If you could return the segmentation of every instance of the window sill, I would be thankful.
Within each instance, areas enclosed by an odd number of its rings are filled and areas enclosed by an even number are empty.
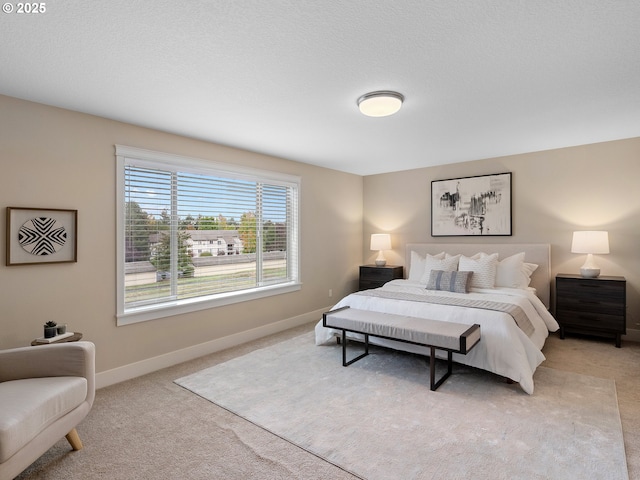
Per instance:
[[[226,294],[215,295],[207,299],[200,298],[181,300],[131,309],[117,315],[117,326],[122,326],[187,313],[268,297],[297,291],[301,289],[301,284],[292,282],[287,284],[262,287],[238,292],[230,292]]]

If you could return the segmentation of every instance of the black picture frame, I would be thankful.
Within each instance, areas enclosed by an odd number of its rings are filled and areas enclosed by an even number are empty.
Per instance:
[[[437,180],[431,181],[431,237],[458,236],[512,236],[512,172],[505,173]]]
[[[41,208],[6,207],[6,265],[10,266],[31,264],[64,263],[77,262],[77,210]]]

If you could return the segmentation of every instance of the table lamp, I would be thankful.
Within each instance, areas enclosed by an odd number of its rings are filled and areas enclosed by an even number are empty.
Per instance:
[[[390,234],[371,234],[370,250],[378,250],[378,256],[374,263],[378,266],[382,266],[386,265],[386,260],[383,254],[383,250],[391,250],[391,245]]]

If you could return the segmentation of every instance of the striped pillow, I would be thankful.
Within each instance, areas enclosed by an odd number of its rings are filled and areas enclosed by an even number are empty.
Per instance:
[[[468,293],[473,273],[472,271],[454,271],[432,270],[427,285],[426,289],[431,290],[436,290],[460,293]]]
[[[495,286],[495,282],[498,260],[498,254],[495,253],[490,255],[484,256],[478,259],[462,256],[459,261],[459,269],[461,270],[474,272],[473,279],[470,286],[477,288],[488,288],[493,289]]]

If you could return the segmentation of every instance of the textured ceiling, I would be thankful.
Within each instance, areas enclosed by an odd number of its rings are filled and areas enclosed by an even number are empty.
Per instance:
[[[204,0],[200,1],[152,0],[55,0],[46,2],[45,14],[0,13],[0,94],[16,97],[339,170],[365,175],[640,136],[640,0],[377,0]],[[396,90],[405,96],[405,104],[397,115],[371,119],[360,114],[355,101],[364,93],[382,89]]]

